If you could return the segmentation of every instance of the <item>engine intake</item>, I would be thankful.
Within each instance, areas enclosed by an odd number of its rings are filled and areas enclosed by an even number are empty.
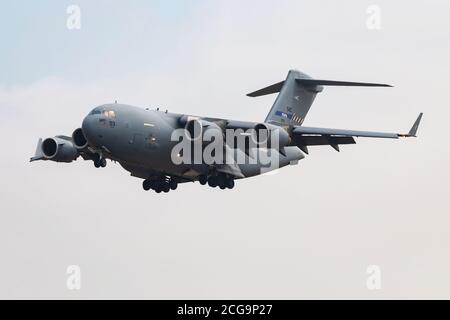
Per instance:
[[[205,139],[208,140],[212,137],[217,136],[223,136],[223,132],[221,128],[215,123],[208,121],[197,119],[193,119],[186,122],[185,129],[189,132],[188,139],[191,141],[196,141],[200,139],[204,142]]]
[[[67,140],[56,137],[52,138],[48,138],[42,142],[41,149],[43,154],[46,159],[58,162],[71,162],[78,157],[78,152],[73,143]]]
[[[83,149],[87,147],[88,145],[88,144],[87,140],[81,128],[75,129],[72,135],[72,140],[75,147],[75,148],[79,149]]]

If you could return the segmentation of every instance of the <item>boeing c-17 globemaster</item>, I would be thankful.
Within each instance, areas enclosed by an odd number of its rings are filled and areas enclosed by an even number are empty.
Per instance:
[[[92,160],[96,168],[105,167],[107,159],[119,162],[121,166],[135,177],[143,179],[143,190],[153,190],[159,193],[176,189],[179,183],[199,181],[203,185],[207,184],[211,187],[233,188],[236,180],[250,177],[291,164],[295,164],[307,155],[309,146],[329,145],[339,152],[339,145],[355,144],[355,137],[388,138],[415,137],[422,115],[420,114],[407,134],[333,129],[301,126],[317,94],[322,91],[324,86],[352,86],[391,87],[384,84],[323,80],[315,79],[299,71],[290,70],[285,80],[248,94],[251,98],[280,92],[263,122],[251,122],[186,115],[145,109],[119,103],[107,104],[96,107],[85,117],[80,128],[74,130],[71,136],[59,135],[44,139],[39,139],[35,154],[29,161],[48,160],[59,162],[72,162],[80,156],[85,160]],[[177,129],[186,135],[187,146],[199,142],[201,156],[208,147],[202,139],[205,135],[214,136],[214,142],[219,141],[221,150],[215,149],[214,156],[221,151],[226,155],[226,161],[206,161],[200,157],[193,161],[178,161],[186,156],[187,150],[179,149],[180,135],[174,140],[174,133]],[[227,131],[235,132],[234,140],[240,137],[251,138],[236,148],[225,137]],[[276,161],[276,165],[260,161],[265,157]],[[190,153],[187,160],[193,158]]]

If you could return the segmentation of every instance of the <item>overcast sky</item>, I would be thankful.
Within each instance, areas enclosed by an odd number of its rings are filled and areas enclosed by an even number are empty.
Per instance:
[[[450,72],[450,1],[437,1],[98,1],[10,1],[0,2],[0,131],[3,147],[0,171],[0,298],[442,298],[450,298],[450,205],[449,201],[450,153],[447,130],[450,116],[449,80]],[[175,112],[262,122],[276,96],[249,98],[244,94],[284,79],[290,67],[322,79],[391,83],[395,88],[327,88],[317,98],[303,125],[400,132],[408,131],[419,112],[425,112],[418,139],[391,140],[358,139],[356,145],[343,146],[339,154],[330,147],[311,147],[310,154],[296,166],[286,167],[273,174],[237,181],[235,189],[222,191],[195,184],[185,184],[165,195],[142,191],[141,180],[132,177],[118,165],[109,163],[105,169],[95,169],[91,161],[66,164],[27,161],[34,153],[38,138],[71,133],[94,106],[115,101],[146,107],[159,107]],[[81,267],[81,290],[68,290],[66,268],[72,264]],[[67,6],[76,5],[81,9],[81,29],[67,29]],[[366,285],[370,264],[381,269],[381,290],[369,290]],[[373,29],[371,5],[380,10],[379,29]]]

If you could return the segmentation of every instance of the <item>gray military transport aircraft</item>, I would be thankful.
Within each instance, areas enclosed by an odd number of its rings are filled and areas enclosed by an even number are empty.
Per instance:
[[[307,154],[309,146],[328,145],[339,152],[339,145],[356,143],[354,137],[388,138],[415,137],[422,116],[421,112],[408,134],[362,131],[309,127],[301,126],[317,94],[323,90],[323,86],[352,86],[391,87],[384,84],[322,80],[314,79],[300,71],[290,70],[285,80],[251,93],[247,96],[254,97],[280,92],[264,122],[248,122],[170,113],[166,111],[144,109],[128,105],[115,103],[102,105],[95,108],[84,118],[81,128],[75,129],[71,137],[61,135],[39,140],[35,154],[29,161],[48,160],[59,162],[72,162],[80,156],[85,160],[92,160],[96,168],[105,167],[107,158],[118,163],[133,176],[143,179],[143,190],[153,189],[158,193],[177,189],[178,183],[199,181],[203,185],[225,189],[234,187],[234,180],[253,176],[291,164],[295,164]],[[208,147],[204,140],[219,142],[221,147],[210,153],[213,157],[222,152],[226,154],[225,161],[206,161],[201,157]],[[228,139],[221,140],[229,131],[233,132],[232,143],[244,136],[244,143],[237,147],[230,143]],[[184,148],[193,144],[200,145],[200,158],[197,157],[194,146],[194,155]],[[180,149],[180,139],[188,142]],[[182,131],[185,137],[173,134],[177,131]],[[275,161],[262,161],[263,156]],[[207,134],[215,139],[206,139]]]

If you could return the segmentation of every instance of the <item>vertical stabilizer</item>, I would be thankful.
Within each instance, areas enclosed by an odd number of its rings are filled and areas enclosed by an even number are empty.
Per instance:
[[[255,97],[280,92],[265,120],[265,122],[271,123],[277,125],[282,125],[297,126],[302,124],[317,94],[323,90],[323,86],[381,87],[390,87],[390,85],[376,83],[354,82],[344,81],[324,80],[314,79],[302,72],[295,70],[290,70],[285,80],[248,94],[251,97]]]

